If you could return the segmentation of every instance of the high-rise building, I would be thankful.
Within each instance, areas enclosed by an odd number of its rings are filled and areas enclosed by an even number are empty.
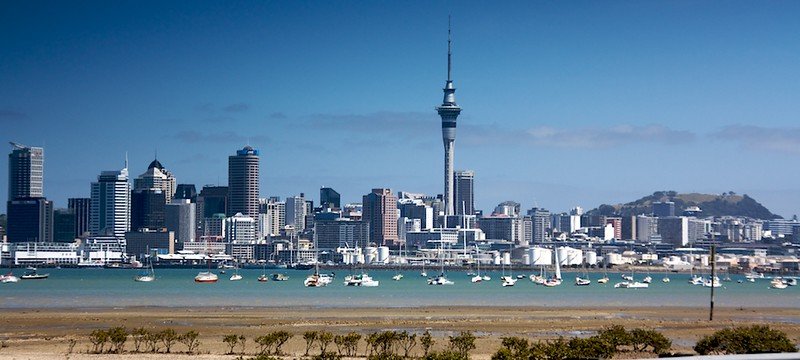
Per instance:
[[[226,233],[225,228],[226,223],[227,223],[225,215],[220,213],[212,215],[214,216],[205,219],[204,236],[224,237]]]
[[[478,223],[479,228],[485,233],[486,239],[503,240],[510,241],[517,245],[527,245],[524,238],[525,232],[523,219],[519,217],[513,217],[503,214],[502,214],[479,218]]]
[[[73,210],[67,209],[55,209],[53,213],[53,242],[73,242],[77,236],[75,230],[75,215]]]
[[[444,150],[444,208],[446,216],[454,215],[454,188],[453,184],[454,180],[454,145],[456,133],[456,125],[457,119],[462,109],[456,104],[455,95],[455,88],[451,78],[452,62],[451,39],[449,26],[448,29],[448,45],[447,68],[447,78],[445,86],[443,90],[444,96],[442,104],[436,108],[441,119]]]
[[[294,197],[287,197],[285,203],[285,221],[286,225],[292,225],[298,233],[302,232],[306,227],[306,216],[308,213],[304,194],[301,193],[300,196]]]
[[[461,171],[456,171],[454,180],[455,190],[455,207],[457,215],[474,215],[474,177],[475,175],[473,170],[463,170]]]
[[[163,165],[155,158],[149,165],[147,170],[134,180],[134,190],[157,189],[161,189],[165,198],[164,203],[166,204],[170,202],[174,196],[176,188],[176,180],[172,173],[165,169]]]
[[[286,203],[282,201],[277,197],[271,197],[268,199],[262,199],[262,207],[260,211],[262,213],[266,216],[266,220],[267,224],[265,224],[266,232],[261,235],[274,237],[279,236],[286,225]]]
[[[91,184],[90,225],[90,233],[94,236],[108,235],[123,238],[126,232],[130,230],[130,195],[131,193],[128,175],[127,161],[124,169],[117,171],[104,171],[98,176],[97,181]]]
[[[322,187],[320,190],[320,205],[323,209],[327,208],[334,209],[340,209],[341,203],[341,199],[340,194],[333,189],[329,187]]]
[[[248,243],[256,241],[256,220],[241,213],[234,214],[234,216],[227,218],[225,228],[226,234],[226,238],[229,242],[236,243]]]
[[[241,213],[252,219],[257,219],[259,211],[259,151],[248,145],[241,150],[237,150],[235,155],[229,156],[228,169],[228,199],[227,214],[230,216]]]
[[[636,216],[636,235],[635,239],[639,242],[650,242],[653,236],[658,234],[658,226],[659,218],[648,216],[642,215]]]
[[[174,199],[171,203],[166,205],[165,216],[165,224],[168,231],[174,232],[176,241],[180,243],[189,242],[194,242],[196,238],[195,226],[196,222],[196,204],[192,203],[190,199]]]
[[[131,229],[138,231],[141,229],[149,229],[153,230],[160,229],[165,227],[165,216],[166,196],[163,190],[159,188],[144,188],[140,189],[136,189],[131,192]]]
[[[380,246],[393,245],[398,241],[397,230],[397,221],[398,217],[397,198],[390,189],[382,188],[374,188],[371,193],[363,196],[363,206],[362,219],[369,224],[370,241]]]
[[[68,198],[68,209],[72,211],[75,217],[75,221],[74,226],[76,237],[82,238],[89,235],[90,211],[91,198]]]
[[[662,217],[658,218],[658,233],[661,237],[663,242],[670,243],[676,246],[684,246],[688,244],[689,240],[689,232],[688,217],[677,217],[673,216],[671,217]]]
[[[364,221],[354,221],[340,218],[333,220],[316,220],[314,226],[315,230],[314,235],[316,238],[316,244],[319,249],[333,249],[346,246],[351,248],[356,247],[362,247],[370,242],[369,233],[369,224]]]
[[[675,202],[654,202],[652,205],[653,211],[653,215],[660,218],[663,217],[671,217],[675,216]]]
[[[53,242],[53,202],[41,197],[38,198],[18,198],[7,202],[8,211],[7,218],[7,238],[8,242]]]
[[[13,148],[8,157],[8,202],[20,198],[40,198],[44,197],[43,188],[43,163],[44,161],[43,148],[39,147],[31,147],[11,142]]]
[[[202,234],[204,225],[203,223],[205,218],[210,218],[216,214],[227,215],[227,206],[228,186],[221,186],[205,185],[201,190],[201,191],[197,198],[197,210],[198,228]]]
[[[531,216],[533,222],[532,227],[533,234],[532,239],[533,243],[540,244],[549,238],[549,230],[551,222],[551,215],[549,211],[545,209],[541,208],[533,208],[528,211],[528,215]]]
[[[400,213],[400,217],[404,217],[410,219],[415,219],[419,220],[421,229],[424,230],[429,230],[434,228],[434,211],[433,207],[426,205],[424,201],[420,199],[409,199],[407,198],[399,200],[398,206]]]
[[[194,184],[178,184],[175,192],[174,199],[187,199],[196,204],[197,196],[196,188]]]
[[[621,235],[621,240],[635,240],[637,235],[636,222],[636,216],[623,216],[621,219],[622,223],[621,224],[622,228]]]
[[[622,240],[622,218],[620,217],[606,217],[605,220],[605,224],[612,224],[614,233],[613,238],[617,240]]]

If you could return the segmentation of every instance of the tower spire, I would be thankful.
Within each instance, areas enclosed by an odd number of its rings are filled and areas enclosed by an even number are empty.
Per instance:
[[[451,81],[451,59],[452,55],[451,46],[452,41],[451,36],[451,17],[449,14],[448,19],[448,56],[447,61],[448,59],[447,74],[447,82]]]

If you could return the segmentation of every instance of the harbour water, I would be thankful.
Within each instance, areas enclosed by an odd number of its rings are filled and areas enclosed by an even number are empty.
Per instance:
[[[349,271],[339,270],[332,285],[321,288],[305,288],[302,281],[313,271],[289,270],[267,270],[267,274],[278,272],[287,274],[290,280],[282,282],[257,282],[262,269],[241,269],[242,281],[228,281],[233,270],[220,274],[218,283],[198,284],[193,281],[198,269],[156,269],[157,281],[142,283],[132,281],[138,271],[130,269],[41,269],[51,275],[47,280],[26,280],[11,284],[0,284],[0,308],[103,308],[148,306],[169,307],[222,307],[226,306],[263,307],[315,306],[328,307],[378,307],[459,306],[605,307],[642,307],[657,306],[708,307],[710,288],[688,284],[689,274],[668,274],[672,282],[662,283],[663,274],[652,274],[653,282],[648,289],[616,289],[613,284],[622,280],[620,273],[609,273],[610,281],[606,284],[596,284],[601,273],[591,273],[591,286],[573,286],[575,272],[563,271],[563,285],[550,288],[533,284],[527,277],[518,281],[515,287],[501,287],[499,271],[489,273],[491,281],[474,284],[465,272],[449,271],[446,276],[456,284],[449,286],[429,286],[418,271],[406,270],[401,281],[392,281],[394,270],[370,270],[369,274],[381,283],[378,288],[345,287],[342,280]],[[781,290],[769,289],[769,279],[757,279],[755,283],[746,282],[743,276],[734,275],[731,282],[724,282],[723,287],[715,289],[716,307],[800,307],[800,287],[794,286]],[[636,274],[636,280],[641,281],[645,274]],[[515,271],[516,275],[531,273]]]

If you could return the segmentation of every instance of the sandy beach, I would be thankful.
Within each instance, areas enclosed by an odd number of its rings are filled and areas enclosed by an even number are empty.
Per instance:
[[[170,327],[179,332],[194,330],[200,333],[200,351],[203,359],[228,359],[236,356],[226,355],[227,349],[221,338],[228,334],[242,334],[249,338],[244,353],[255,354],[258,350],[253,338],[277,330],[286,330],[296,335],[283,347],[288,356],[294,358],[302,356],[305,349],[302,333],[309,330],[326,330],[337,334],[355,331],[364,334],[384,330],[431,331],[437,341],[434,349],[444,349],[448,336],[463,330],[473,331],[478,337],[477,348],[472,354],[474,359],[488,359],[499,346],[502,336],[519,336],[535,339],[592,335],[604,326],[618,324],[631,328],[640,327],[656,329],[672,339],[674,352],[691,353],[691,348],[697,339],[716,330],[733,325],[766,324],[784,331],[796,342],[800,341],[800,308],[716,308],[714,322],[708,321],[708,309],[678,307],[638,308],[570,308],[502,307],[348,308],[179,308],[146,307],[142,308],[18,310],[4,311],[0,323],[0,339],[5,344],[0,350],[1,359],[40,359],[63,358],[68,354],[70,339],[77,340],[70,359],[95,358],[180,358],[189,356],[177,354],[157,354],[89,355],[88,335],[92,330],[122,325],[129,329],[140,327],[157,330]],[[183,345],[178,344],[173,351],[185,351]],[[133,345],[129,340],[125,348],[132,349]],[[360,352],[366,347],[362,339]]]

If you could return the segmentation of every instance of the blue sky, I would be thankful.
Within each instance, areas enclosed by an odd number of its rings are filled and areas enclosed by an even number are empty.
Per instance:
[[[555,211],[633,200],[657,190],[718,193],[732,191],[749,194],[783,217],[800,212],[800,170],[795,165],[800,153],[800,36],[800,3],[788,1],[732,1],[502,2],[298,2],[125,1],[103,2],[3,2],[0,7],[0,132],[4,140],[45,147],[45,195],[66,207],[66,198],[89,196],[89,184],[103,170],[120,169],[127,150],[133,177],[145,171],[157,148],[159,160],[176,175],[179,183],[210,184],[227,183],[227,157],[247,143],[262,150],[262,196],[288,196],[304,192],[317,200],[319,186],[331,186],[343,193],[343,201],[354,202],[374,187],[434,194],[442,192],[443,153],[439,119],[434,108],[441,100],[446,68],[446,33],[448,13],[453,17],[454,78],[461,107],[456,144],[456,168],[476,170],[476,206],[488,210],[503,200],[517,200],[527,208],[536,205]],[[7,166],[0,167],[0,187],[7,188]]]

